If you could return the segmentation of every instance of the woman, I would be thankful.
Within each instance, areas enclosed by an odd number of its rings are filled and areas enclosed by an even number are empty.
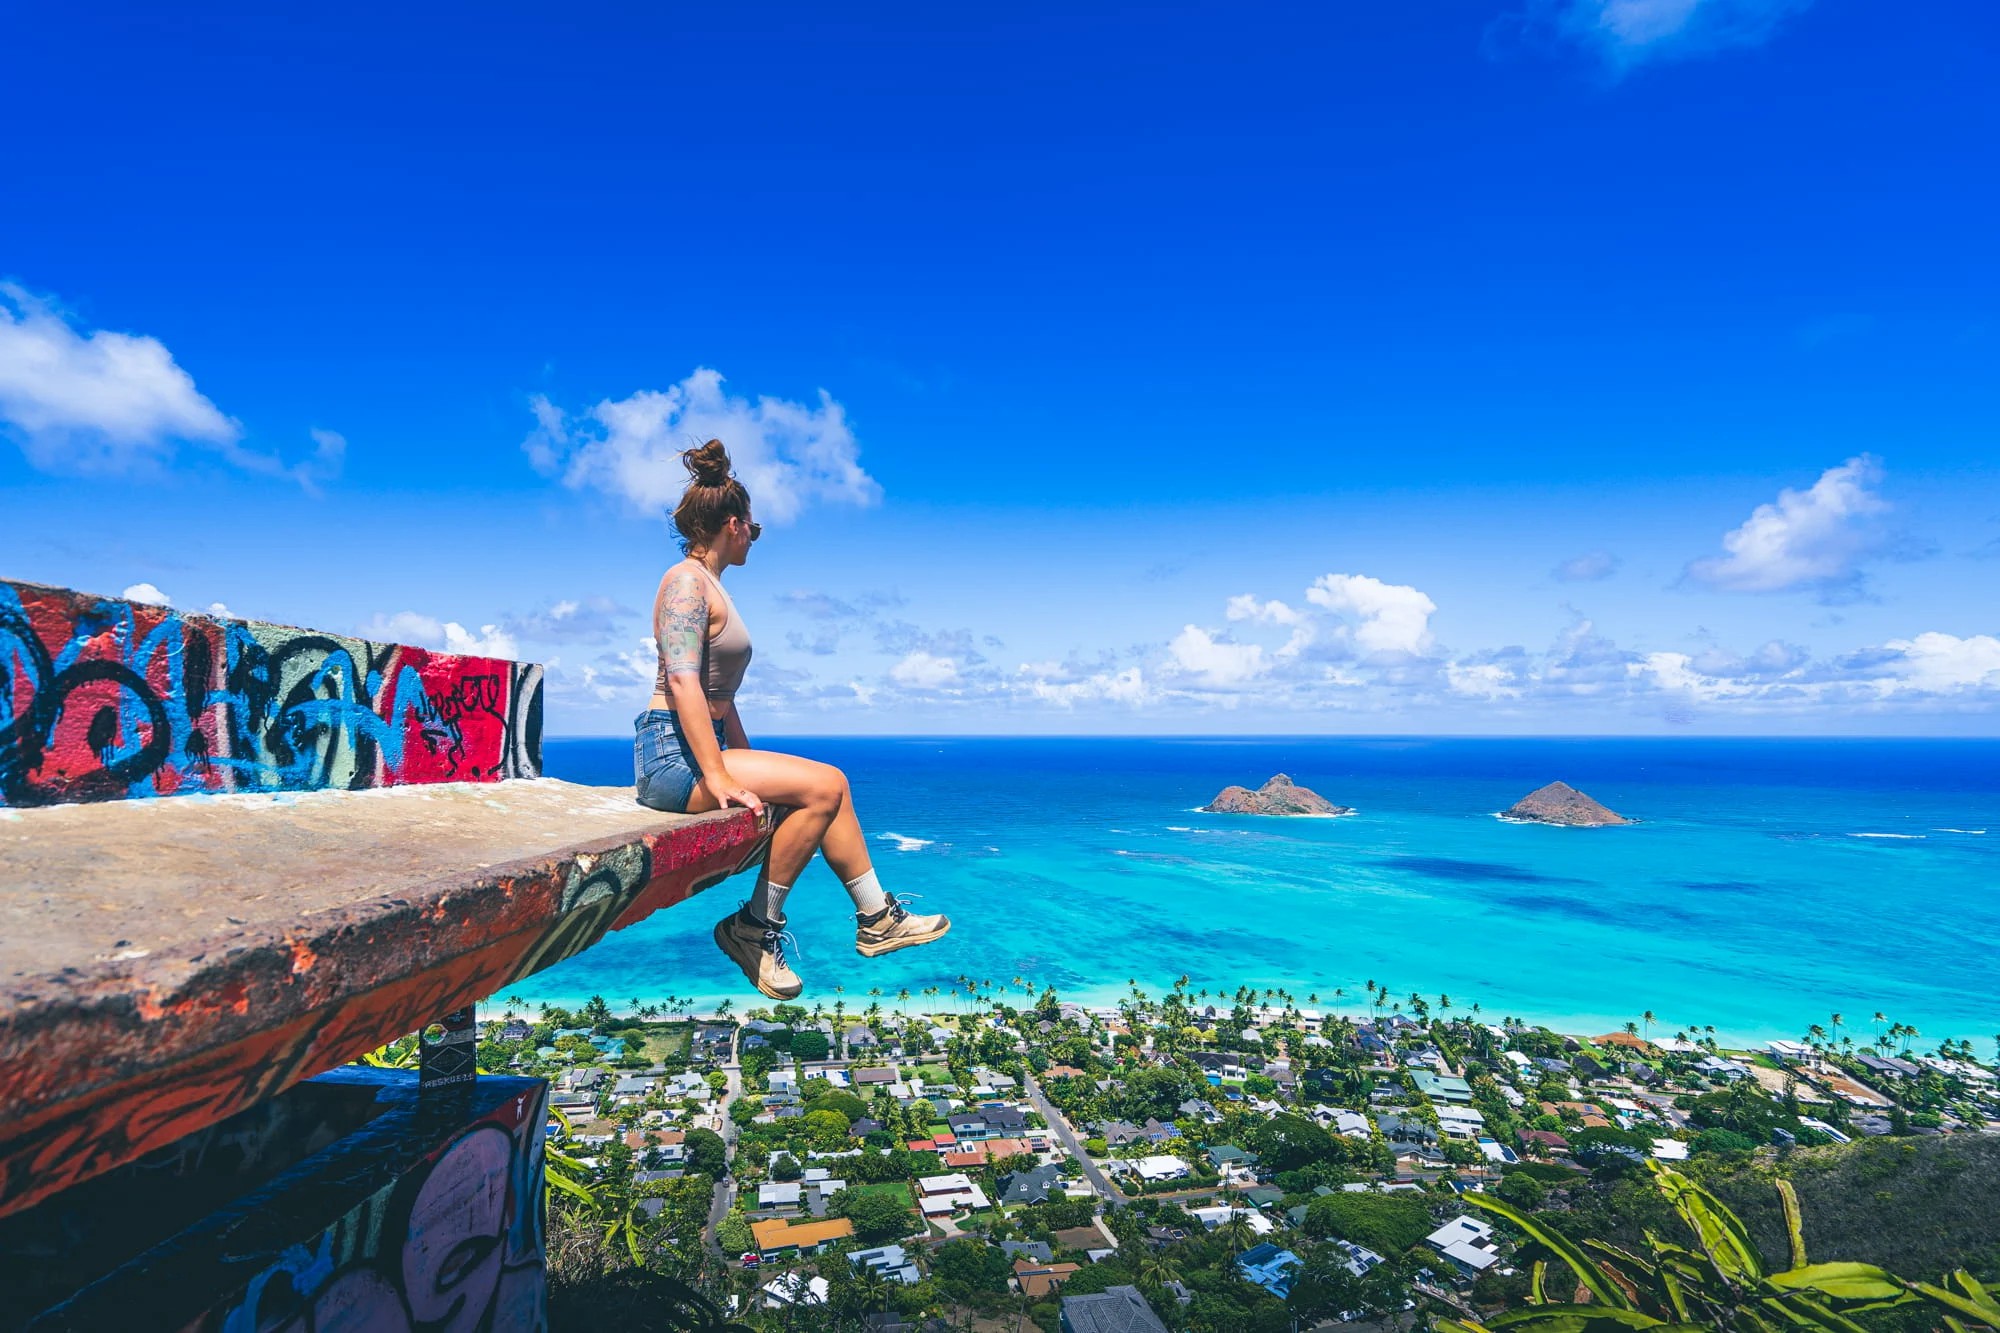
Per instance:
[[[653,613],[659,665],[654,696],[636,721],[635,764],[639,801],[654,809],[694,813],[740,805],[761,813],[765,801],[792,808],[775,830],[765,865],[749,900],[715,926],[715,941],[765,996],[786,1001],[800,994],[803,983],[786,960],[784,900],[817,849],[843,882],[856,908],[856,952],[872,957],[936,940],[950,930],[947,916],[917,916],[880,887],[853,806],[849,783],[840,769],[805,758],[751,748],[733,698],[751,658],[750,637],[720,580],[727,567],[742,565],[762,529],[751,520],[750,497],[733,473],[725,446],[712,440],[681,455],[692,477],[673,515],[688,558],[666,571],[656,594]]]

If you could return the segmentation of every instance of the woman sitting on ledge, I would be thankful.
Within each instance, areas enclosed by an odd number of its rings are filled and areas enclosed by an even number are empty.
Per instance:
[[[655,694],[635,723],[635,766],[639,802],[659,810],[694,813],[741,805],[759,813],[766,801],[794,808],[774,832],[767,859],[750,900],[715,926],[715,939],[763,995],[784,1001],[799,995],[804,984],[786,960],[784,901],[817,849],[844,884],[856,907],[856,952],[871,957],[934,941],[950,930],[947,916],[917,916],[879,885],[853,805],[847,777],[836,767],[797,756],[751,748],[733,699],[751,658],[750,637],[720,580],[727,567],[743,565],[762,529],[751,520],[750,495],[733,474],[725,446],[712,440],[681,455],[692,478],[672,516],[688,557],[665,572],[654,601],[654,625],[659,655]]]

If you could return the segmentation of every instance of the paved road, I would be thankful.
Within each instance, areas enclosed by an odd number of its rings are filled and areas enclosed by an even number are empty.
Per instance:
[[[1050,1131],[1080,1165],[1093,1190],[1111,1207],[1122,1207],[1129,1201],[1091,1160],[1072,1130],[1065,1116],[1050,1103],[1033,1077],[1024,1070],[1024,1087],[1033,1106],[1049,1125]]]
[[[727,1063],[720,1067],[728,1079],[728,1085],[716,1105],[719,1120],[718,1129],[732,1162],[739,1129],[728,1112],[742,1092],[740,1066],[737,1049],[741,1034],[740,1026],[736,1031]],[[703,1243],[710,1253],[728,1261],[737,1257],[723,1254],[716,1238],[717,1229],[730,1210],[737,1194],[733,1170],[728,1180],[719,1183],[713,1194],[709,1215],[703,1231]]]

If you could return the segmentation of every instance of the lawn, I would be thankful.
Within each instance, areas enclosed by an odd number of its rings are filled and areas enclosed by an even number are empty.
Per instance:
[[[644,1024],[643,1031],[636,1029],[622,1031],[617,1034],[627,1041],[627,1054],[636,1054],[652,1063],[675,1057],[684,1057],[688,1049],[691,1026],[683,1022]]]
[[[890,1197],[907,1206],[912,1206],[912,1197],[909,1186],[902,1182],[891,1181],[878,1183],[849,1185],[846,1189],[858,1195],[876,1194]]]

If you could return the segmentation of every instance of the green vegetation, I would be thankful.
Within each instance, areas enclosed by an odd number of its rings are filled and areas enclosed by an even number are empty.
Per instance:
[[[851,1188],[836,1192],[827,1204],[830,1215],[847,1218],[853,1223],[857,1238],[865,1244],[880,1244],[900,1239],[919,1229],[920,1223],[914,1211],[909,1205],[907,1191],[902,1191],[900,1200],[892,1194]]]
[[[1970,1316],[1983,1323],[2000,1310],[1970,1274],[1955,1271],[1943,1285],[1906,1282],[1879,1266],[1850,1262],[1809,1263],[1796,1194],[1785,1179],[1774,1183],[1784,1227],[1789,1266],[1774,1272],[1740,1220],[1700,1185],[1675,1171],[1653,1164],[1657,1185],[1694,1242],[1690,1247],[1649,1234],[1640,1253],[1592,1241],[1578,1245],[1569,1236],[1496,1198],[1468,1197],[1473,1206],[1502,1217],[1563,1265],[1592,1299],[1587,1305],[1550,1300],[1546,1279],[1548,1260],[1535,1261],[1525,1307],[1493,1320],[1493,1326],[1533,1333],[1576,1333],[1593,1328],[1761,1330],[1782,1327],[1850,1333],[1863,1328],[1856,1316],[1914,1306],[1929,1306],[1925,1319]],[[1463,1333],[1484,1333],[1479,1323],[1446,1319],[1438,1327]]]
[[[1386,1255],[1403,1252],[1416,1245],[1436,1226],[1425,1197],[1402,1193],[1391,1194],[1338,1192],[1314,1199],[1308,1207],[1305,1222],[1306,1234],[1319,1238],[1342,1239]]]

